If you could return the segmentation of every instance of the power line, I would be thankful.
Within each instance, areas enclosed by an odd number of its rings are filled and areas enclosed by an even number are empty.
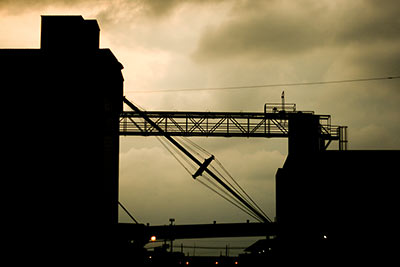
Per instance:
[[[388,76],[384,77],[376,77],[370,78],[352,79],[342,80],[320,81],[311,82],[293,83],[266,84],[260,85],[249,85],[237,86],[219,87],[197,88],[167,89],[169,90],[136,90],[126,91],[126,93],[160,93],[183,92],[206,91],[236,90],[247,89],[267,88],[270,87],[286,87],[295,86],[316,85],[335,84],[346,83],[363,82],[372,81],[385,80],[400,79],[400,76]]]
[[[234,183],[238,187],[236,187],[231,183],[229,181],[220,171],[211,164],[209,166],[220,178],[226,182],[229,187],[233,190],[241,197],[246,200],[248,204],[252,206],[253,209],[258,209],[258,211],[262,213],[266,218],[270,219],[264,212],[245,191],[236,181],[228,171],[223,167],[222,163],[215,158],[215,161],[219,166],[228,176]],[[200,182],[205,186],[216,193],[229,202],[244,211],[242,207],[249,212],[245,212],[257,220],[260,220],[248,213],[251,212],[247,207],[243,205],[230,195],[222,188],[216,184],[208,176],[207,178],[207,173],[204,173],[203,176],[210,184],[214,186],[214,189],[210,186],[201,181],[197,179]],[[188,138],[182,137],[181,140],[188,143],[180,142],[183,146],[194,154],[195,154],[202,158],[203,156],[199,154],[200,151],[208,157],[212,155],[212,154]],[[192,146],[199,150],[199,153],[193,148],[190,147]],[[222,194],[225,194],[230,200],[228,199]],[[218,189],[220,192],[215,191]],[[236,206],[237,203],[240,207]],[[244,194],[243,196],[242,191]],[[234,201],[235,203],[231,202]],[[253,203],[254,205],[250,204]]]
[[[208,185],[204,182],[199,179],[198,178],[198,182],[209,189],[210,190],[217,194],[224,199],[244,212],[255,219],[260,222],[263,222],[263,220],[261,219],[255,214],[242,204],[237,202],[236,200],[232,198],[230,199],[219,192],[215,189]],[[210,180],[208,179],[206,180],[210,182]]]
[[[178,162],[189,174],[190,175],[192,175],[192,173],[189,169],[189,168],[185,166],[185,164],[176,156],[179,155],[180,155],[183,160],[185,160],[188,165],[193,168],[193,164],[187,159],[173,146],[168,143],[164,143],[160,137],[156,136],[157,139],[168,152],[175,158]],[[170,146],[174,151],[175,149],[175,155],[174,152],[167,146]]]
[[[248,208],[235,198],[226,191],[209,177],[207,173],[203,173],[203,175],[195,180],[223,198],[250,216],[259,221],[262,222],[260,218]],[[189,165],[193,168],[193,164],[183,155],[181,155],[180,151],[172,145],[168,143],[164,143],[161,138],[157,137],[158,140],[171,155],[181,164],[190,175],[192,174],[182,161],[179,159],[177,155],[180,155],[186,162]],[[225,180],[232,189],[244,199],[247,199],[221,174],[218,170],[211,166],[223,180]],[[201,155],[189,146],[187,146],[182,143],[187,149],[201,157]],[[210,153],[193,142],[189,141],[207,153]],[[251,201],[255,204],[254,202],[243,189],[239,186],[240,189],[249,197]],[[256,205],[261,213],[269,219],[261,209]],[[246,200],[250,206],[251,205],[255,210],[255,207],[253,206]],[[187,139],[183,138],[182,139],[183,140],[187,141]],[[233,178],[229,173],[228,175],[233,179]],[[203,177],[205,181],[200,180]],[[206,184],[207,181],[210,184]],[[172,151],[174,149],[175,153]],[[236,181],[234,182],[238,185]]]
[[[263,215],[271,221],[271,220],[266,214],[256,203],[246,192],[240,185],[240,184],[236,182],[236,181],[229,172],[225,168],[222,164],[222,163],[217,160],[219,159],[215,159],[215,161],[228,176],[238,187],[247,197],[255,206]]]
[[[203,173],[202,177],[207,181],[208,181],[210,185],[207,185],[206,182],[200,180],[200,177],[196,180],[200,183],[232,204],[250,216],[259,221],[262,222],[262,219],[259,218],[256,213],[253,212],[239,201],[227,192],[220,186],[209,177],[207,173]],[[179,150],[172,145],[168,143],[164,143],[164,142],[161,138],[157,137],[157,139],[164,147],[181,165],[190,175],[192,174],[190,170],[185,165],[178,157],[178,154],[189,165],[193,168],[194,167],[188,159],[181,154]],[[243,199],[245,199],[243,195],[240,194],[237,189],[232,186],[224,177],[223,179],[230,185],[231,189],[236,191]],[[269,219],[261,209],[260,212],[264,215]],[[195,152],[200,156],[202,155]],[[172,151],[174,149],[175,153]],[[244,194],[248,196],[247,193]],[[202,150],[207,151],[203,149],[203,147]],[[255,209],[253,205],[253,209]],[[250,203],[247,204],[251,205]],[[218,171],[219,176],[220,175]]]
[[[179,150],[188,157],[183,159],[192,160],[191,164],[192,163],[196,163],[200,167],[199,171],[203,167],[205,163],[202,164],[199,160],[179,143],[168,134],[163,131],[157,123],[152,121],[148,116],[131,102],[124,97],[123,100],[131,109],[137,112],[157,130],[161,133],[173,144],[175,148]],[[215,174],[210,170],[206,166],[204,170],[204,174],[208,174],[214,180],[234,197],[239,201],[255,215],[264,222],[271,222],[271,220],[266,217],[251,205],[247,200],[242,197],[234,190],[226,184]]]

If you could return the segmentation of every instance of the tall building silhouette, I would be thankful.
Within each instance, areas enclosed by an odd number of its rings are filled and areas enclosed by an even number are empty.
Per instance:
[[[119,115],[122,110],[123,78],[121,71],[122,66],[110,50],[99,48],[99,27],[96,20],[86,20],[79,16],[42,16],[40,49],[0,49],[1,88],[4,94],[3,109],[6,115],[4,131],[8,138],[5,147],[5,164],[8,178],[9,210],[11,224],[19,230],[13,232],[12,242],[33,257],[46,258],[56,254],[61,259],[85,258],[90,259],[107,257],[113,244],[110,239],[118,222]]]

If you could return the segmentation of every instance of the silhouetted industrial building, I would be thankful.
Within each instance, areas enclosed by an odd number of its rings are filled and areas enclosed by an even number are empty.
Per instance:
[[[400,151],[364,150],[349,150],[347,151],[323,151],[312,153],[289,154],[283,167],[278,170],[276,177],[276,210],[277,222],[280,228],[280,237],[285,253],[302,257],[304,261],[320,260],[320,263],[340,263],[364,264],[373,262],[382,264],[392,262],[395,258],[397,245],[393,241],[396,235],[398,224],[397,214],[399,199],[396,183],[397,166],[400,155]]]
[[[5,129],[10,138],[6,141],[6,170],[9,176],[11,196],[10,212],[13,224],[19,224],[12,238],[34,257],[54,257],[60,253],[65,259],[88,258],[91,251],[98,250],[96,256],[101,255],[101,251],[105,252],[102,257],[106,257],[111,251],[106,249],[118,219],[119,115],[122,110],[123,76],[121,72],[122,66],[110,50],[99,48],[99,27],[96,20],[86,20],[79,16],[42,16],[41,49],[0,49],[0,68],[1,74],[0,87],[3,93],[3,108],[6,107]]]
[[[143,246],[154,233],[164,239],[254,235],[260,233],[270,236],[277,234],[277,238],[260,241],[248,249],[258,257],[242,256],[246,262],[266,260],[283,265],[289,261],[296,264],[311,263],[322,266],[334,263],[342,265],[348,260],[357,265],[362,261],[367,264],[371,258],[382,263],[386,259],[393,261],[396,247],[397,213],[399,200],[397,189],[397,163],[400,151],[326,151],[331,140],[338,140],[340,149],[346,149],[347,139],[342,134],[343,127],[338,127],[335,136],[330,123],[324,126],[320,124],[321,118],[329,120],[329,116],[322,117],[312,113],[292,112],[250,114],[234,113],[239,118],[235,125],[245,122],[236,136],[289,137],[289,154],[284,165],[276,174],[276,210],[277,222],[215,225],[146,226],[142,224],[118,224],[118,196],[119,134],[156,135],[172,136],[172,132],[146,131],[147,127],[128,128],[128,119],[136,126],[133,112],[122,114],[123,97],[123,85],[122,66],[109,49],[99,49],[99,26],[95,20],[86,20],[79,16],[42,16],[41,49],[0,49],[0,87],[3,93],[4,127],[4,171],[8,198],[6,220],[15,229],[6,245],[20,249],[23,256],[29,261],[58,258],[53,265],[78,263],[102,264],[108,259],[118,260],[117,249],[131,260],[141,261],[138,255],[143,256]],[[213,114],[220,119],[212,131],[204,133],[175,132],[176,135],[230,136],[229,126],[219,134],[213,131],[225,121],[229,123],[232,114]],[[192,122],[199,126],[209,114],[195,113],[200,119]],[[183,116],[178,111],[171,116]],[[165,117],[165,131],[169,120]],[[258,118],[261,122],[249,124]],[[270,130],[270,126],[275,127],[275,132]]]

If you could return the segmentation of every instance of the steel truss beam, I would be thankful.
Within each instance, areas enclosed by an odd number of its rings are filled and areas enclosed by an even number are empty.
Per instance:
[[[252,137],[275,138],[284,138],[288,137],[290,120],[289,117],[290,112],[266,113],[240,112],[185,112],[163,111],[146,111],[145,114],[151,119],[166,133],[171,136],[179,136],[232,137]],[[130,135],[149,136],[159,136],[163,135],[151,125],[137,112],[125,111],[120,116],[120,135],[126,136]],[[319,117],[320,125],[320,131],[322,139],[330,141],[334,140],[345,141],[340,138],[345,136],[344,131],[345,127],[331,125],[329,115],[313,115]]]

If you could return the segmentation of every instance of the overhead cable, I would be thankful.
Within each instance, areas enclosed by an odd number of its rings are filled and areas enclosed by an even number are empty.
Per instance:
[[[263,221],[257,215],[235,198],[226,191],[209,177],[207,173],[205,173],[201,176],[195,180],[224,199],[244,212],[253,218],[261,222]],[[177,149],[169,143],[164,141],[159,137],[156,138],[163,146],[180,164],[191,176],[192,173],[187,166],[189,164],[193,171],[194,165],[190,163],[186,157]],[[221,178],[227,182],[229,186],[239,194],[244,199],[246,198],[234,187],[226,179],[218,170],[213,167],[213,168]],[[190,148],[186,143],[185,147],[193,153],[201,157],[201,156],[194,148]],[[258,208],[260,213],[266,214],[259,208]],[[186,161],[186,164],[180,159],[181,158]],[[209,153],[209,152],[201,148],[204,152]],[[252,206],[254,210],[256,207]],[[180,140],[186,139],[185,137]],[[248,205],[251,205],[249,202]],[[180,157],[179,159],[178,154]]]
[[[263,220],[261,219],[252,212],[247,209],[241,205],[240,205],[236,203],[219,192],[210,186],[208,185],[204,182],[200,180],[198,180],[199,183],[206,187],[210,190],[217,194],[221,197],[225,199],[226,201],[230,202],[230,203],[238,208],[250,216],[260,222],[263,222]]]
[[[152,127],[160,132],[167,140],[173,144],[175,148],[180,150],[183,154],[187,156],[186,160],[190,160],[201,168],[204,167],[202,163],[199,159],[194,156],[185,148],[178,142],[167,133],[156,123],[149,118],[146,113],[141,110],[137,107],[125,97],[123,97],[123,101],[133,110],[142,116]],[[258,210],[251,205],[246,199],[242,197],[238,194],[230,187],[226,184],[214,173],[209,169],[205,167],[204,172],[210,176],[221,186],[250,210],[259,218],[264,222],[272,222],[269,218],[265,216]]]
[[[265,213],[246,192],[232,176],[224,167],[220,161],[215,157],[215,161],[221,169],[219,170],[211,163],[209,167],[233,190],[244,199],[245,199],[252,208],[257,210],[263,214],[267,218],[270,220],[269,218]],[[197,156],[204,157],[199,153],[202,152],[207,158],[212,154],[194,142],[183,136],[180,140],[183,145],[194,154],[199,155]],[[248,208],[239,202],[225,191],[223,188],[218,186],[217,184],[213,183],[215,188],[229,197],[233,201],[239,205],[243,208],[251,212]],[[207,178],[207,174],[205,174],[205,178],[212,184],[212,180]],[[225,175],[222,173],[224,171]],[[233,204],[232,202],[228,200],[230,202]]]
[[[248,89],[266,88],[273,87],[287,87],[296,86],[315,85],[336,84],[345,83],[364,82],[371,81],[386,80],[399,79],[400,76],[387,76],[383,77],[375,77],[369,78],[349,79],[340,80],[320,81],[307,82],[287,83],[268,84],[254,85],[231,86],[223,87],[216,87],[194,88],[168,89],[162,90],[130,90],[124,92],[128,93],[161,93],[184,92],[207,91],[237,90]]]
[[[168,147],[168,143],[164,143],[160,137],[156,136],[157,139],[162,145],[180,164],[187,172],[191,175],[192,172],[189,169],[176,155],[176,154],[181,155],[176,149],[176,148],[170,145],[172,147],[170,148]],[[188,162],[186,158],[184,157],[181,158],[184,160],[186,160],[186,162],[190,165],[191,165],[190,162]],[[175,150],[176,153],[172,152],[171,148],[172,149]]]
[[[218,159],[215,159],[215,161],[222,169],[231,179],[247,197],[251,202],[252,203],[257,207],[257,209],[261,211],[265,217],[266,217],[270,220],[271,220],[264,212],[256,203],[246,192],[240,185],[240,184],[236,182],[236,181],[228,171],[222,164]]]

